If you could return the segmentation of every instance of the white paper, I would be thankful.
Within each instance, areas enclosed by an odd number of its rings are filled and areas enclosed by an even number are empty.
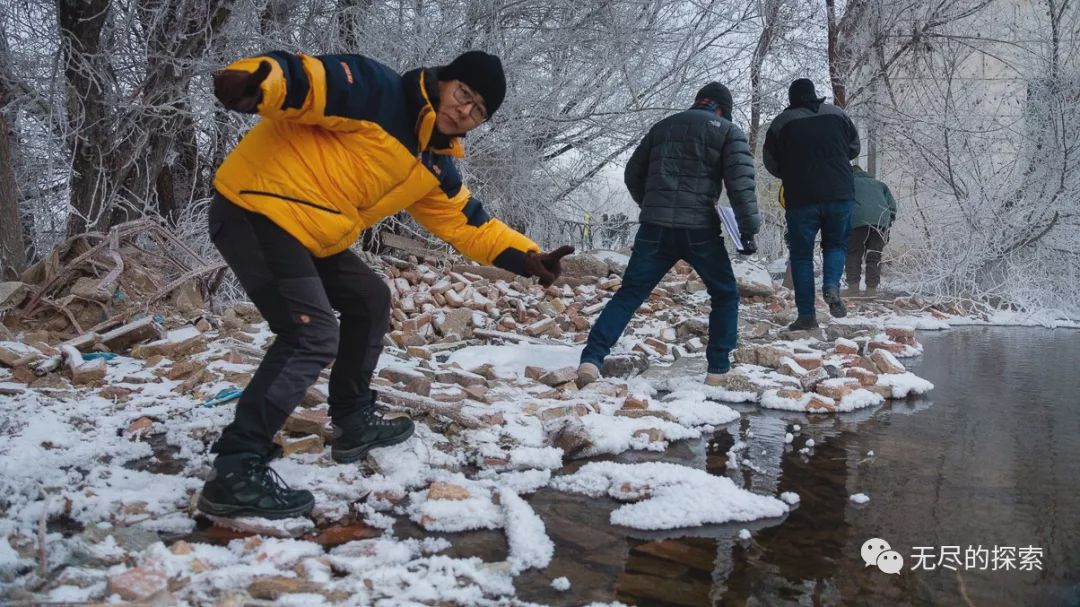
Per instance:
[[[732,241],[736,250],[743,250],[743,245],[741,239],[737,222],[732,208],[717,205],[717,209],[721,219],[725,233]]]

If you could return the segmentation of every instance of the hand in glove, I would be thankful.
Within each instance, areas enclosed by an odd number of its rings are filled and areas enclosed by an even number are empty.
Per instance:
[[[757,247],[754,239],[754,235],[748,234],[741,234],[740,239],[743,245],[742,249],[737,250],[737,252],[743,255],[751,255],[757,252]]]
[[[241,70],[225,69],[214,73],[214,94],[227,109],[244,113],[256,113],[262,98],[261,83],[267,78],[271,71],[270,61],[262,61],[257,69],[251,73]]]
[[[539,254],[535,252],[529,252],[525,254],[524,269],[526,276],[534,276],[538,278],[541,285],[545,287],[551,286],[561,273],[561,258],[574,252],[574,246],[563,246],[550,253]]]

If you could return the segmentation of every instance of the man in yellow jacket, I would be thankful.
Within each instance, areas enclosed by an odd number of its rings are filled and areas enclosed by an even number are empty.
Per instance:
[[[333,441],[331,456],[337,462],[359,461],[373,448],[401,443],[413,433],[413,422],[407,418],[385,419],[378,415],[370,382],[388,328],[391,296],[385,283],[349,249],[361,231],[402,210],[467,257],[551,284],[560,275],[560,259],[574,250],[568,246],[544,255],[533,241],[490,216],[463,184],[453,159],[463,155],[461,137],[490,118],[504,100],[506,79],[499,58],[480,51],[466,52],[447,65],[400,73],[362,55],[306,55],[276,51],[232,63],[214,76],[215,95],[227,109],[262,116],[223,162],[214,181],[217,192],[209,209],[209,236],[277,337],[237,403],[236,417],[215,444],[214,470],[199,499],[199,509],[211,515],[279,518],[308,514],[315,503],[310,491],[290,489],[267,465],[278,452],[271,440],[324,367],[334,361],[329,383],[330,416],[340,433]]]

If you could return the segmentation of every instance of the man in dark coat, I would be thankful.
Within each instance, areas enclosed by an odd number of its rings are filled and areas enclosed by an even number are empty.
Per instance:
[[[598,379],[603,361],[629,322],[631,316],[676,262],[686,260],[705,283],[711,297],[710,334],[706,355],[708,363],[706,382],[717,386],[730,368],[729,353],[736,345],[739,296],[731,264],[721,236],[721,221],[715,205],[725,187],[740,229],[743,249],[738,252],[749,255],[757,250],[753,238],[761,225],[756,202],[753,159],[744,133],[731,122],[732,98],[726,86],[713,82],[699,90],[692,108],[668,117],[655,124],[633,154],[625,170],[625,182],[632,198],[641,207],[640,224],[621,287],[608,303],[592,329],[582,354],[577,383],[584,385]]]
[[[832,315],[839,318],[847,314],[840,293],[840,281],[843,273],[855,193],[850,161],[858,156],[860,148],[858,133],[850,118],[839,108],[818,97],[811,80],[798,78],[789,87],[789,105],[772,123],[767,132],[763,152],[764,165],[769,172],[782,180],[786,205],[785,214],[788,227],[788,241],[798,318],[790,327],[793,331],[817,328],[814,297],[813,247],[816,236],[820,230],[823,261],[822,293]]]

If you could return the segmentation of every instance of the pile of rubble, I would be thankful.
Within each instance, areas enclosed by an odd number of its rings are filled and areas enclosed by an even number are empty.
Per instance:
[[[219,287],[224,275],[225,263],[207,260],[178,237],[151,220],[143,219],[117,225],[107,234],[92,232],[70,238],[24,272],[20,281],[0,283],[0,313],[12,311],[21,321],[47,330],[77,335],[87,332],[100,332],[119,325],[149,309],[177,310],[183,313],[197,312],[203,308],[206,300]]]
[[[619,266],[610,262],[612,255],[569,257],[564,278],[549,288],[495,268],[457,263],[436,255],[368,258],[384,275],[394,297],[391,326],[381,367],[374,381],[386,406],[474,428],[498,423],[503,416],[483,413],[483,407],[523,391],[537,400],[574,400],[578,391],[573,365],[555,369],[528,366],[523,377],[500,376],[490,363],[466,369],[456,362],[446,362],[453,352],[471,346],[502,343],[559,345],[583,343],[596,316],[621,283]],[[11,380],[33,390],[88,386],[107,398],[123,401],[139,391],[140,381],[105,382],[108,357],[118,354],[131,356],[160,378],[179,382],[175,392],[206,402],[237,392],[248,382],[270,336],[257,310],[249,303],[236,303],[219,315],[189,309],[188,318],[142,315],[102,332],[90,330],[65,339],[79,323],[52,329],[59,314],[39,328],[15,333],[0,323],[0,364],[11,369]],[[803,402],[808,411],[835,411],[833,403],[859,387],[889,399],[895,390],[878,382],[879,374],[902,374],[906,370],[896,358],[920,353],[911,328],[856,324],[831,324],[821,331],[792,333],[783,328],[793,315],[788,294],[776,291],[767,273],[749,263],[737,264],[742,299],[739,348],[732,357],[738,368],[766,368],[790,379],[734,376],[725,388],[760,395],[777,387],[782,398]],[[630,378],[652,365],[703,354],[707,340],[708,299],[704,285],[683,262],[671,271],[636,314],[617,352],[606,360],[602,374],[611,378]],[[330,432],[325,411],[327,371],[288,423],[281,441],[287,453],[321,451]],[[55,301],[44,294],[57,287],[39,287],[14,317],[20,325],[31,324],[40,301],[56,307],[89,300],[86,289],[104,293],[108,301],[134,291],[127,280],[77,278],[64,298]],[[526,405],[523,410],[550,420],[573,413],[582,416],[594,411],[585,405],[545,408]],[[59,273],[67,273],[92,256],[88,250]],[[119,262],[122,273],[138,273],[136,264]],[[627,397],[626,386],[610,387],[613,396]],[[10,384],[0,388],[7,395],[22,393]],[[153,303],[155,295],[148,300],[125,295],[125,300]],[[627,411],[640,409],[631,395]]]

